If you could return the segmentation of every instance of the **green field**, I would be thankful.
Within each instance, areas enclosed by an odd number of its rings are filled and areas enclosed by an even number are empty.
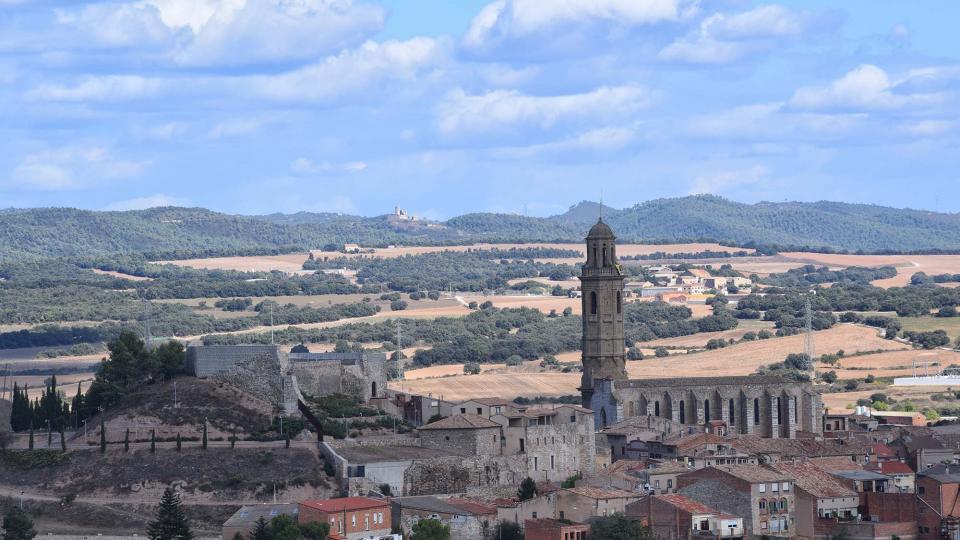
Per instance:
[[[941,318],[932,317],[903,317],[899,318],[903,326],[903,330],[916,331],[931,331],[941,329],[946,331],[954,342],[960,335],[960,317]]]

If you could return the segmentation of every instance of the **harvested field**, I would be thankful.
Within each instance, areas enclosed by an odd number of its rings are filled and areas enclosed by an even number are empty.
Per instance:
[[[700,377],[746,375],[753,373],[761,366],[781,361],[791,352],[802,352],[804,348],[804,335],[798,335],[738,344],[722,349],[692,354],[678,354],[665,358],[654,358],[649,355],[645,360],[626,363],[630,378]],[[404,381],[403,390],[419,393],[443,394],[446,399],[458,400],[493,395],[511,399],[518,396],[552,396],[576,394],[580,381],[580,373],[525,373],[513,371],[509,373],[497,373]],[[834,352],[841,349],[850,352],[883,349],[891,350],[906,349],[906,345],[878,337],[874,329],[860,326],[841,324],[833,328],[815,333],[815,343],[818,350]],[[561,362],[579,359],[579,353],[564,353]],[[400,388],[392,383],[391,388]]]
[[[822,395],[824,406],[831,411],[837,412],[847,410],[848,406],[853,407],[859,399],[868,399],[873,393],[882,393],[898,401],[909,401],[914,404],[917,410],[921,410],[927,407],[957,407],[957,401],[945,401],[937,402],[930,400],[933,394],[948,392],[952,392],[952,388],[945,386],[930,386],[900,387],[888,386],[883,388],[878,388],[848,392],[826,393]]]
[[[890,265],[897,267],[897,277],[872,282],[877,286],[884,287],[904,286],[909,283],[910,278],[913,273],[922,271],[930,275],[945,273],[960,273],[960,255],[860,255],[826,254],[794,252],[781,254],[800,262],[841,267],[858,266],[866,266],[870,267]]]
[[[405,370],[404,375],[407,380],[416,380],[430,378],[443,377],[453,375],[463,375],[463,364],[450,364],[448,365],[437,365],[423,368],[411,369]],[[504,368],[506,364],[480,364],[481,372]]]
[[[774,322],[754,320],[740,320],[737,328],[725,331],[700,333],[684,336],[642,342],[638,344],[648,348],[663,347],[694,348],[704,348],[710,339],[722,339],[726,340],[733,339],[739,340],[746,332],[755,332],[764,329],[775,331]]]
[[[567,307],[572,308],[574,314],[580,314],[582,299],[578,298],[570,298],[563,296],[537,296],[515,295],[493,296],[481,296],[462,296],[463,300],[468,303],[475,300],[479,305],[486,301],[491,301],[496,308],[512,308],[527,307],[539,310],[544,313],[549,313],[550,309],[555,309],[559,314]]]
[[[97,269],[90,269],[97,274],[110,276],[125,279],[132,281],[147,281],[152,280],[152,278],[141,276],[137,276],[120,272],[114,271],[109,271]]]
[[[870,374],[876,377],[904,377],[913,375],[913,363],[917,363],[917,373],[923,374],[925,363],[928,367],[929,373],[933,374],[942,369],[952,364],[960,364],[960,352],[947,350],[938,350],[908,349],[907,350],[895,351],[860,356],[846,357],[840,360],[839,367],[819,364],[818,369],[822,371],[834,370],[840,379],[861,379]]]
[[[276,270],[292,274],[301,272],[303,263],[308,259],[308,252],[279,255],[245,256],[204,258],[177,260],[157,261],[157,264],[170,264],[201,269],[218,270],[257,271],[269,271]]]
[[[941,329],[947,332],[953,341],[960,337],[960,317],[929,317],[899,317],[904,330],[915,331],[931,331]]]

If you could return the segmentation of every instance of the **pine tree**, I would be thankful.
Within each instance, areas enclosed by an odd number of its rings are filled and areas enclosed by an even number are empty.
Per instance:
[[[192,540],[193,536],[179,497],[172,487],[168,487],[162,496],[159,506],[156,520],[148,524],[147,531],[147,537],[151,540]]]
[[[535,481],[532,478],[528,477],[522,481],[518,490],[518,499],[521,501],[531,499],[537,495],[537,490]]]
[[[103,421],[101,421],[100,434],[100,450],[102,453],[106,452],[107,445],[105,425]]]
[[[18,508],[14,507],[5,514],[2,521],[2,534],[0,537],[6,540],[32,540],[37,534],[33,527],[33,523],[30,519],[28,515]]]
[[[81,411],[83,407],[83,397],[81,385],[78,381],[77,393],[73,399],[71,406],[71,411],[74,417],[74,428],[78,429],[83,418],[81,416]]]
[[[250,535],[251,540],[269,540],[271,536],[269,528],[269,524],[265,518],[262,515],[255,523]]]

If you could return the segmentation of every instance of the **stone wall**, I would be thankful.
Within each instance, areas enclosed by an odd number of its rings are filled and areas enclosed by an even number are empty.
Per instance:
[[[264,354],[250,360],[238,363],[228,371],[215,374],[213,378],[223,381],[252,395],[262,400],[282,408],[284,392],[280,366],[274,357]]]
[[[478,429],[428,429],[420,430],[420,436],[423,446],[429,448],[454,451],[464,455],[476,455],[491,456],[500,454],[500,427]]]
[[[387,372],[385,355],[378,353],[368,353],[357,359],[299,359],[295,357],[289,359],[289,369],[291,374],[297,377],[302,393],[314,396],[321,396],[337,393],[350,395],[362,401],[367,401],[374,397],[385,396],[387,381]]]
[[[743,518],[746,536],[753,534],[755,522],[752,502],[749,491],[745,492],[728,485],[730,477],[722,476],[716,478],[695,480],[693,484],[681,486],[677,492],[705,505]]]

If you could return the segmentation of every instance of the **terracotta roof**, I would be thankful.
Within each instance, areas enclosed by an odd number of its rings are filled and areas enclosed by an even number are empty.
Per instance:
[[[299,504],[329,513],[360,510],[385,506],[389,506],[390,503],[386,500],[363,497],[346,497],[344,498],[301,501]]]
[[[742,480],[752,483],[763,482],[769,482],[789,480],[794,480],[793,476],[759,465],[751,465],[742,464],[738,465],[720,465],[712,467]]]
[[[730,518],[735,517],[717,510],[680,494],[675,493],[673,494],[658,495],[653,497],[656,500],[662,501],[688,513],[702,515],[712,515]]]
[[[844,456],[867,455],[870,451],[869,446],[858,441],[835,439],[826,439],[822,441],[807,439],[764,438],[753,435],[744,435],[730,441],[732,446],[749,454],[778,454],[783,458],[801,457],[808,458],[828,456]]]
[[[893,449],[888,446],[884,444],[879,443],[875,443],[870,445],[871,453],[879,458],[897,458],[897,453]]]
[[[913,474],[914,472],[908,464],[898,461],[888,461],[879,463],[881,472],[886,475],[905,474]]]
[[[664,442],[664,445],[676,446],[678,453],[681,453],[699,446],[710,444],[730,444],[731,441],[712,433],[707,433],[703,432],[695,435],[691,435],[672,439]]]
[[[588,527],[588,525],[580,523],[559,520],[551,518],[538,518],[534,519],[527,519],[523,521],[526,528],[531,528],[531,526],[541,529],[547,529],[559,531],[565,528],[575,528],[578,530],[583,529]]]
[[[540,495],[551,493],[558,491],[561,489],[558,485],[550,481],[544,481],[540,482],[537,482],[536,485],[537,494]]]
[[[489,406],[506,406],[519,407],[516,403],[506,399],[498,397],[483,397],[466,400],[459,403],[474,402]]]
[[[455,498],[450,498],[445,501],[450,505],[460,509],[470,515],[488,515],[497,513],[496,506],[483,503],[469,499]]]
[[[852,461],[849,457],[843,456],[830,456],[828,457],[818,457],[810,458],[809,461],[810,461],[823,470],[831,472],[836,471],[851,471],[860,470],[863,468],[859,463]]]
[[[507,508],[516,507],[518,503],[517,498],[495,498],[490,502],[495,506],[499,508]]]
[[[648,474],[686,473],[692,470],[684,464],[678,461],[665,461],[655,465],[651,465],[647,470]]]
[[[566,488],[562,490],[570,492],[593,499],[607,499],[630,498],[639,498],[640,494],[614,489],[606,489],[590,487],[576,487],[572,488]]]
[[[419,430],[469,429],[474,429],[497,428],[501,427],[499,424],[487,418],[481,416],[470,414],[456,414],[433,422],[420,427]]]
[[[796,486],[816,498],[853,497],[858,497],[857,492],[842,483],[829,473],[809,461],[791,462],[782,461],[768,466],[783,474],[792,476]]]

